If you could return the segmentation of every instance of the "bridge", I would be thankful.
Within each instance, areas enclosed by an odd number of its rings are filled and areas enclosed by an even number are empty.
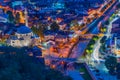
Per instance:
[[[83,63],[89,60],[82,59],[70,58],[61,58],[49,56],[44,57],[47,59],[58,61],[62,61],[70,63],[68,62],[72,63],[70,62],[75,63],[73,62],[79,63]]]

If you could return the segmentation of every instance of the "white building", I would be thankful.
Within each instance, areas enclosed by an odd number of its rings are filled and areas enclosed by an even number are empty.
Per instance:
[[[8,45],[18,47],[28,46],[31,45],[33,38],[32,39],[33,34],[30,28],[29,28],[25,26],[21,26],[17,28],[15,34],[16,35],[10,35],[10,37],[7,41]]]

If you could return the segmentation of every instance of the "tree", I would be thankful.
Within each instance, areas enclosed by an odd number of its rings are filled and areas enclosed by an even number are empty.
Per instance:
[[[56,22],[53,22],[50,27],[50,29],[54,31],[58,31],[60,27],[59,26]]]
[[[78,30],[82,27],[80,27],[77,20],[73,20],[72,22],[71,20],[71,30]]]
[[[20,15],[18,11],[15,17],[15,21],[17,25],[20,21]]]
[[[91,54],[93,52],[93,48],[87,48],[86,50],[87,54]]]
[[[97,36],[93,36],[92,40],[96,41],[96,39],[97,41],[99,37]]]
[[[107,30],[107,28],[105,27],[101,27],[100,30],[102,33],[106,32]]]
[[[14,17],[12,11],[7,11],[8,17],[8,19],[10,23],[14,23]]]
[[[73,80],[70,77],[63,77],[63,78],[61,77],[63,74],[58,71],[56,71],[51,69],[47,71],[47,76],[46,76],[46,80]],[[54,79],[53,79],[53,76],[54,76]],[[55,76],[54,75],[55,75]]]
[[[117,76],[117,80],[120,80],[120,63],[118,63],[116,69]]]
[[[110,23],[108,19],[105,23],[105,25],[110,25],[108,24]]]
[[[110,74],[113,75],[114,75],[117,63],[117,61],[116,57],[110,56],[105,60],[105,65],[107,69],[108,69]]]
[[[102,39],[100,41],[100,43],[103,43],[101,44],[105,43],[105,42],[107,38],[107,36],[106,36],[102,37]]]
[[[120,2],[116,7],[119,9],[120,9]]]
[[[38,35],[43,42],[44,36],[43,31],[44,33],[44,28],[39,25],[38,28],[37,28],[33,26],[31,29],[33,32],[34,33]]]
[[[95,43],[95,41],[93,40],[91,40],[89,44],[90,45],[96,44]]]
[[[17,53],[18,52],[22,49],[17,48],[10,47],[8,47],[12,49],[8,51],[3,54],[0,54],[0,80],[73,80],[69,77],[65,76],[61,73],[58,71],[56,71],[52,69],[46,68],[44,64],[39,62],[35,57],[31,57],[26,54],[22,53]],[[16,51],[17,49],[17,51],[16,54],[12,54],[10,53],[14,51],[14,52]],[[0,50],[2,50],[1,47]]]

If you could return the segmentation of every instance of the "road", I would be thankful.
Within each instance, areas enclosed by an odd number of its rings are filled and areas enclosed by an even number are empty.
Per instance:
[[[104,63],[100,63],[100,61],[105,61],[99,58],[100,52],[99,51],[100,45],[101,47],[100,40],[102,38],[100,38],[95,45],[94,50],[91,57],[91,61],[95,61],[92,63],[91,63],[93,67],[94,67],[99,70],[100,70],[101,75],[99,76],[95,76],[97,77],[101,77],[105,80],[117,80],[116,77],[117,76],[111,76],[108,72],[107,68],[106,68]],[[110,23],[108,26],[107,33],[105,35],[109,38],[111,35],[112,23],[120,17],[115,17]],[[95,75],[96,73],[92,70]],[[97,62],[97,63],[94,62],[98,61]],[[90,66],[90,68],[91,68],[91,67]]]
[[[111,11],[113,11],[114,10],[114,7],[116,5],[116,3],[113,4],[108,10],[104,12],[103,16],[101,16],[100,18],[94,20],[92,23],[88,25],[88,31],[86,33],[98,34],[99,33],[99,28],[98,27],[99,22],[100,22],[103,20],[107,17],[105,16],[104,15],[109,15]],[[73,50],[72,50],[73,52],[71,53],[71,56],[69,56],[75,58],[76,57],[77,58],[77,57],[80,57],[82,53],[82,54],[87,46],[87,44],[88,42],[85,42],[86,43],[79,41],[78,44],[74,47]],[[100,44],[96,44],[99,45],[99,46],[97,46],[98,49],[100,47]],[[99,51],[96,48],[94,53],[97,51]],[[95,58],[95,56],[94,57]],[[110,12],[109,11],[110,11]],[[108,17],[108,16],[107,16]],[[98,42],[99,43],[99,42]],[[95,55],[95,54],[94,54]],[[97,59],[97,58],[96,58]]]
[[[120,17],[117,17],[113,19],[108,26],[108,29],[106,34],[105,35],[109,38],[111,35],[112,23]]]
[[[104,60],[100,59],[99,58],[99,50],[101,45],[100,42],[101,37],[97,42],[94,47],[93,54],[92,52],[91,59],[94,61],[96,61],[99,62]]]
[[[101,59],[99,59],[99,51],[100,45],[101,47],[100,40],[102,38],[100,38],[95,45],[95,47],[92,55],[92,59],[99,62],[100,61],[104,61]],[[120,17],[117,17],[113,19],[108,26],[108,29],[106,34],[105,35],[109,38],[111,35],[112,23]]]
[[[83,54],[86,47],[89,42],[88,40],[84,41],[79,41],[77,45],[74,47],[70,56],[70,58],[79,58],[82,54],[82,52]]]
[[[104,20],[104,19],[110,15],[110,12],[114,11],[116,9],[113,7],[117,5],[117,2],[115,2],[108,10],[104,12],[104,13],[100,18],[96,19],[89,25],[88,24],[88,29],[87,33],[91,33],[94,34],[98,33],[99,29],[98,25],[99,23],[100,22]]]
[[[77,62],[75,61],[81,62],[79,63],[83,62],[80,60],[78,61],[78,59],[82,54],[87,46],[87,44],[89,41],[82,42],[81,40],[80,40],[77,45],[73,48],[72,53],[69,58],[51,58],[51,59],[60,61],[71,62]],[[89,29],[87,33],[94,33],[92,34],[96,33],[97,34],[99,32],[98,23],[103,20],[106,16],[101,16],[101,17],[95,20],[89,25],[88,26]],[[99,54],[100,42],[98,41],[95,46],[92,56],[93,59],[99,61],[100,61],[99,56]],[[110,6],[112,7],[107,11],[104,13],[105,15],[109,14],[109,11],[113,9],[110,9],[114,6]],[[85,60],[84,62],[86,62]]]

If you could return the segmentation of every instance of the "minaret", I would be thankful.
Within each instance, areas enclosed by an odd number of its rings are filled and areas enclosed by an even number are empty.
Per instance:
[[[27,9],[26,7],[24,12],[25,14],[25,24],[28,28],[28,14]]]

